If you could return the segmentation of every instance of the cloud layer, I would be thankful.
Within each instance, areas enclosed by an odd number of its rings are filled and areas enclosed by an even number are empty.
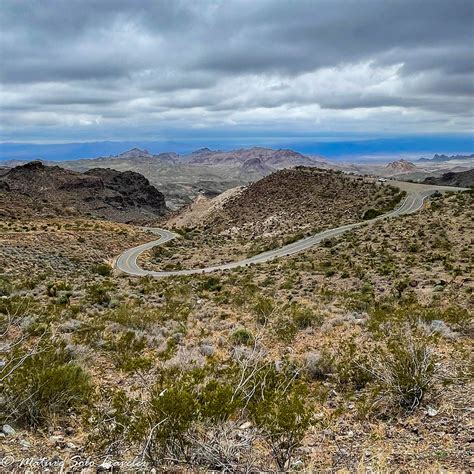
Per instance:
[[[190,1],[66,0],[28,1],[4,0],[0,7],[0,139],[41,137],[85,139],[151,137],[174,130],[198,129],[213,130],[235,130],[275,129],[289,132],[342,130],[381,132],[471,132],[474,103],[473,44],[474,1],[468,0],[395,0],[387,2],[376,0],[264,0]]]

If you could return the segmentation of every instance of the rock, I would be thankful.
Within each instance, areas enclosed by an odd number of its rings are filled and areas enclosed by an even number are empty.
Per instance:
[[[429,407],[428,406],[427,411],[428,416],[433,417],[437,415],[438,413],[438,411],[431,407]]]
[[[213,355],[215,351],[214,347],[210,344],[207,343],[203,344],[202,344],[199,349],[201,354],[204,356],[208,357]]]
[[[355,312],[351,313],[352,317],[356,320],[362,320],[367,318],[367,313],[358,312]]]
[[[16,432],[10,425],[6,424],[5,423],[2,428],[3,433],[10,436],[13,436]]]
[[[252,427],[252,423],[247,421],[248,422],[245,422],[241,425],[240,425],[239,429],[244,430],[248,429]]]
[[[446,288],[445,287],[444,285],[435,285],[434,287],[434,291],[437,292],[442,291]]]
[[[22,448],[26,449],[31,447],[31,443],[29,441],[21,439],[19,443]]]

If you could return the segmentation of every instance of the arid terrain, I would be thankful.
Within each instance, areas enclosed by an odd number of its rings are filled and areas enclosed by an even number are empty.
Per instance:
[[[96,465],[109,470],[106,458],[128,464],[128,473],[155,467],[163,471],[372,471],[438,470],[464,472],[472,468],[473,346],[473,193],[466,192],[432,196],[418,213],[367,224],[296,255],[255,266],[206,275],[158,279],[132,277],[114,272],[113,261],[122,251],[154,238],[140,227],[77,213],[34,216],[30,211],[3,214],[0,230],[1,399],[2,453],[17,459],[25,455],[59,460],[72,469],[89,460],[83,472],[95,472]],[[262,251],[265,244],[280,245],[289,239],[364,218],[368,210],[385,212],[397,205],[402,195],[389,187],[331,171],[299,168],[279,171],[251,185],[212,199],[203,196],[194,204],[166,217],[169,227],[183,234],[155,254],[144,255],[142,265],[191,265]],[[129,212],[126,207],[113,215],[119,222]]]
[[[340,172],[303,167],[276,172],[244,188],[235,189],[213,199],[208,199],[200,196],[195,203],[182,209],[165,221],[165,226],[180,233],[183,238],[174,240],[143,255],[141,261],[147,269],[169,269],[191,268],[205,264],[216,264],[254,255],[295,241],[301,238],[329,228],[362,220],[372,212],[381,213],[392,209],[404,195],[395,189],[370,180],[345,175]]]
[[[79,172],[103,168],[141,173],[154,186],[166,196],[167,205],[170,209],[175,210],[192,203],[196,197],[204,195],[213,197],[233,188],[250,184],[278,170],[298,166],[315,167],[319,169],[330,169],[358,175],[384,176],[391,179],[421,181],[426,178],[435,179],[446,173],[468,172],[474,165],[474,155],[435,155],[430,159],[423,158],[411,161],[401,158],[388,163],[329,160],[320,156],[307,156],[290,149],[281,149],[277,150],[261,147],[225,151],[203,148],[182,156],[174,152],[165,152],[154,154],[146,150],[135,148],[116,155],[64,161],[42,161],[45,166],[57,166]],[[22,160],[9,160],[7,156],[0,156],[0,175],[12,167],[25,164]],[[473,186],[472,179],[463,179],[463,186]]]

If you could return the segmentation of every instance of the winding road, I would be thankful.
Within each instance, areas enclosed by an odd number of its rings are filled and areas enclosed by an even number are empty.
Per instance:
[[[367,221],[358,222],[323,231],[279,248],[265,252],[243,260],[202,268],[184,270],[162,271],[154,271],[142,269],[137,262],[139,255],[152,248],[163,244],[179,236],[167,230],[158,228],[146,229],[160,237],[160,238],[127,250],[116,259],[115,266],[120,271],[133,276],[167,277],[171,276],[199,274],[231,269],[266,262],[281,257],[289,256],[307,249],[326,239],[338,236],[351,229],[376,221],[413,213],[422,208],[425,199],[435,192],[462,191],[462,188],[424,185],[412,183],[391,181],[390,184],[408,192],[405,198],[399,207],[387,213]]]

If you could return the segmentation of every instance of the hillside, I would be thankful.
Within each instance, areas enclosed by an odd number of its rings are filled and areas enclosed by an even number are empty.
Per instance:
[[[132,222],[155,220],[165,214],[167,210],[164,195],[151,185],[148,180],[141,175],[132,171],[122,172],[109,169],[92,169],[84,173],[75,172],[55,166],[45,166],[41,162],[36,161],[13,168],[0,177],[0,191],[1,213],[3,217],[31,217],[37,214],[44,216],[83,216],[98,217],[125,222]]]
[[[191,205],[175,213],[165,225],[181,233],[185,239],[176,239],[163,246],[140,256],[143,265],[150,269],[167,268],[185,268],[226,262],[253,255],[282,245],[327,228],[361,220],[369,209],[375,209],[380,212],[393,208],[403,196],[390,186],[379,186],[372,181],[350,176],[337,172],[304,167],[277,171],[244,188],[239,188],[212,199],[200,197]]]
[[[220,233],[230,229],[244,236],[252,237],[264,235],[283,234],[289,230],[305,232],[317,226],[325,227],[332,222],[344,223],[359,220],[368,208],[373,207],[383,210],[390,208],[393,197],[390,188],[378,186],[361,178],[350,177],[341,173],[313,168],[300,167],[278,171],[250,185],[240,194],[226,202],[220,212],[204,223],[204,227]]]
[[[445,173],[439,177],[429,177],[424,180],[423,183],[428,184],[434,184],[447,186],[470,187],[474,187],[474,169],[470,169],[470,170],[458,172],[451,172]]]
[[[113,447],[115,459],[130,461],[140,456],[150,436],[149,429],[163,419],[159,448],[175,450],[176,435],[195,456],[188,465],[214,471],[212,460],[199,453],[232,447],[231,464],[262,472],[273,466],[273,452],[266,442],[270,429],[286,441],[297,431],[292,467],[312,472],[355,471],[363,466],[385,471],[441,470],[460,473],[470,465],[470,416],[472,405],[472,328],[473,294],[471,245],[473,194],[434,197],[418,214],[372,223],[289,258],[224,273],[165,279],[117,277],[108,265],[119,252],[153,238],[134,226],[78,219],[2,219],[0,226],[0,320],[3,340],[2,365],[8,372],[21,356],[26,361],[3,380],[2,394],[3,449],[13,456],[22,457],[26,445],[31,457],[76,456],[99,464]],[[180,261],[186,263],[186,249],[168,249]],[[409,383],[424,380],[422,396]],[[285,432],[274,413],[286,416]],[[200,242],[194,241],[193,253],[200,253]],[[182,246],[194,234],[183,233]],[[182,470],[182,463],[171,465],[170,469]],[[143,424],[150,417],[154,424]]]
[[[60,166],[69,169],[82,172],[92,168],[111,168],[120,171],[136,171],[149,179],[150,183],[162,191],[166,196],[168,206],[174,210],[192,202],[194,198],[204,193],[219,194],[229,189],[247,184],[257,180],[269,174],[277,168],[305,164],[316,166],[328,167],[328,163],[319,161],[314,158],[309,158],[290,150],[274,150],[267,148],[254,147],[249,149],[243,149],[225,152],[202,149],[188,155],[179,155],[175,153],[167,153],[153,154],[145,150],[134,148],[117,155],[87,159],[59,162]]]
[[[320,160],[308,157],[292,150],[284,149],[275,150],[261,147],[253,147],[249,149],[242,149],[230,151],[213,151],[207,148],[196,151],[185,157],[188,163],[196,165],[217,166],[226,166],[233,167],[240,166],[249,160],[253,160],[257,159],[263,164],[271,168],[276,169],[286,168],[294,166],[316,166],[325,163]]]
[[[417,170],[417,166],[414,164],[406,160],[402,159],[399,160],[391,162],[386,165],[387,170],[394,173],[395,174],[411,172]]]

